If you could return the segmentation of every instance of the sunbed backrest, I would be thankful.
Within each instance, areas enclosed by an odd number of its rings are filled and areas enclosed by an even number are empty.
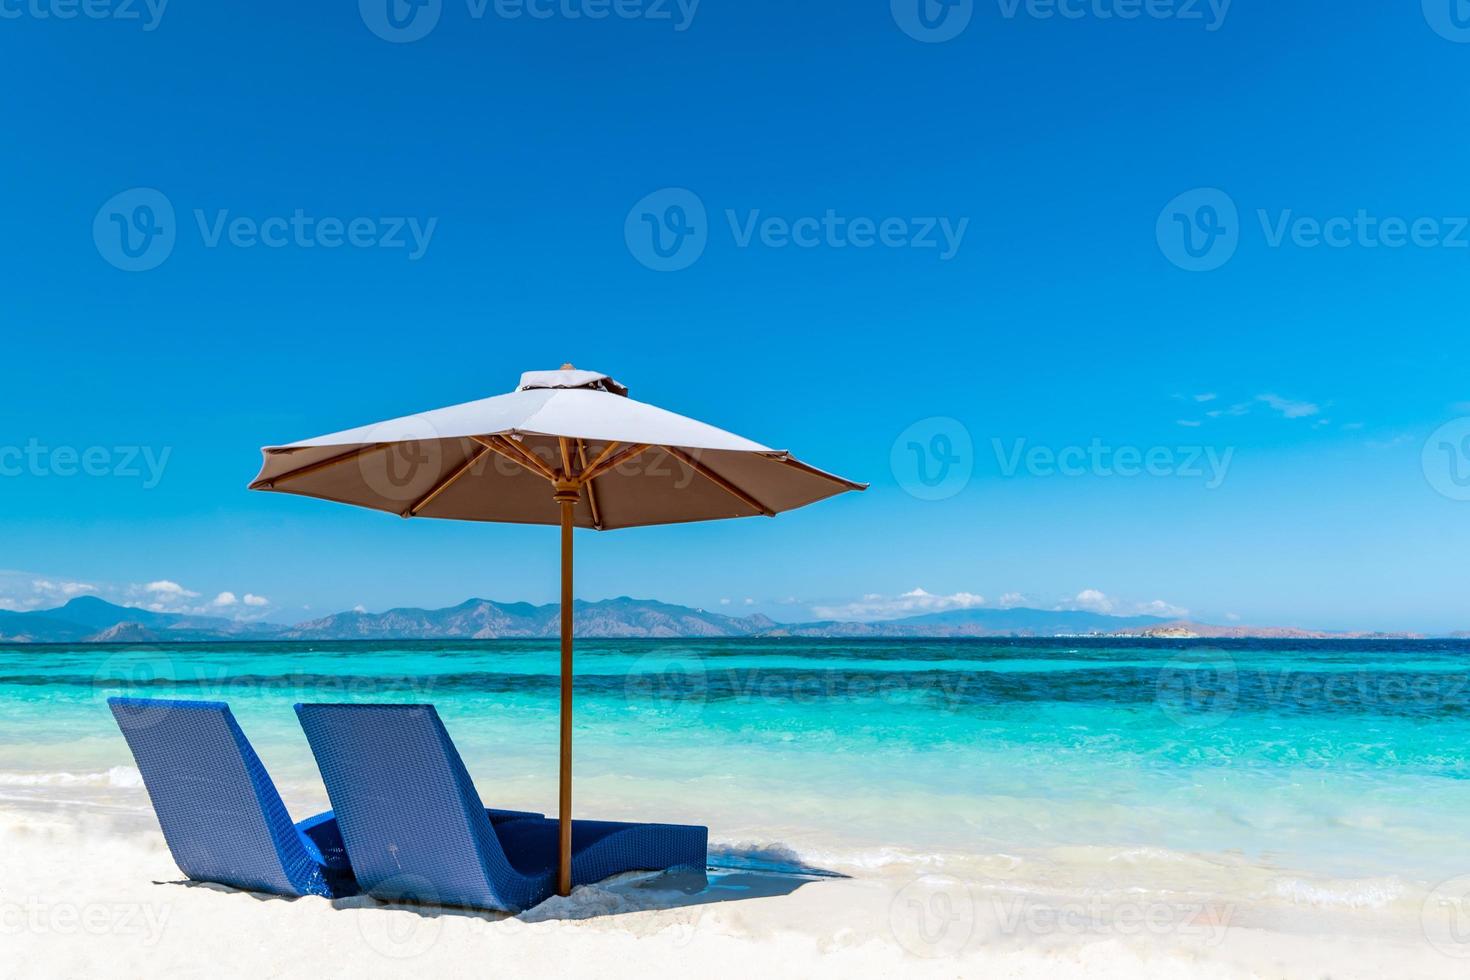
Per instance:
[[[297,705],[295,708],[321,771],[359,885],[374,897],[455,906],[515,909],[523,886],[521,876],[511,868],[472,782],[434,707],[427,705]]]
[[[173,857],[181,870],[191,879],[223,883],[250,890],[289,894],[301,893],[317,871],[317,864],[308,856],[272,781],[225,704],[218,702],[196,702],[112,697],[108,703],[135,759]]]

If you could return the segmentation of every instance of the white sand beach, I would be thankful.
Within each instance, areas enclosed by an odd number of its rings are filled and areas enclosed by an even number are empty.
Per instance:
[[[712,821],[711,863],[751,865],[763,857],[797,858],[843,877],[712,869],[706,888],[687,878],[634,875],[586,888],[516,916],[384,905],[368,898],[291,900],[182,881],[130,769],[11,791],[0,810],[0,915],[7,976],[25,978],[116,976],[290,976],[304,969],[323,976],[376,975],[389,971],[446,977],[545,975],[554,977],[682,975],[1017,977],[1464,977],[1470,945],[1433,945],[1426,936],[1424,894],[1391,882],[1327,882],[1168,852],[1060,849],[1038,859],[1002,854],[871,852],[790,853],[777,841],[739,843],[740,820]],[[303,814],[315,800],[287,800]]]

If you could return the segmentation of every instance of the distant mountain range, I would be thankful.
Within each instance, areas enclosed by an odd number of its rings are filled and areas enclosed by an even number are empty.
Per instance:
[[[1135,636],[1169,638],[1418,638],[1411,634],[1339,633],[1276,627],[1219,626],[1147,616],[1115,616],[1083,611],[1051,611],[1026,608],[957,610],[875,622],[829,621],[781,625],[764,616],[735,617],[657,601],[622,597],[592,602],[576,600],[573,613],[575,633],[584,638],[746,637],[757,636],[874,638],[893,637],[974,637]],[[217,641],[449,639],[533,638],[557,636],[560,606],[473,599],[444,609],[397,608],[382,613],[344,612],[290,626],[239,622],[223,618],[157,612],[112,604],[94,596],[77,597],[57,609],[22,612],[0,611],[0,643],[82,642],[153,643]]]

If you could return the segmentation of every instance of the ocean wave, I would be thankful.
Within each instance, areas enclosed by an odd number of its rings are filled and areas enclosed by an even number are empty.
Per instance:
[[[1327,908],[1375,909],[1389,906],[1404,894],[1405,888],[1401,880],[1394,878],[1380,878],[1336,881],[1332,882],[1311,881],[1298,878],[1281,878],[1273,882],[1272,891],[1276,897],[1284,898],[1295,904]]]
[[[143,785],[141,774],[136,768],[129,766],[114,766],[105,771],[76,773],[68,772],[0,772],[0,786],[16,787],[37,786],[89,786],[115,788],[137,788]]]

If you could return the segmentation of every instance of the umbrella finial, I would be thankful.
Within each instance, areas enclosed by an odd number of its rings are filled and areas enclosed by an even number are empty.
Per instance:
[[[566,371],[575,370],[574,366],[570,362],[566,362],[561,366],[560,370]]]

